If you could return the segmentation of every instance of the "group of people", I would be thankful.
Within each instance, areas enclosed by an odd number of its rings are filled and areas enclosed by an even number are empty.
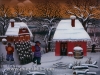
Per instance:
[[[36,41],[35,44],[35,46],[32,46],[35,48],[31,48],[31,44],[29,42],[29,45],[27,41],[27,43],[15,43],[15,49],[16,49],[19,56],[19,58],[22,62],[20,63],[27,63],[33,61],[33,63],[37,64],[38,65],[42,64],[41,63],[41,51],[40,53],[41,48],[40,47],[41,43],[38,41]],[[6,56],[6,60],[9,61],[14,61],[13,55],[14,49],[14,47],[10,44],[12,43],[8,43],[8,46],[6,46],[7,55]],[[19,44],[20,44],[20,45],[19,46]],[[32,49],[29,49],[30,48]],[[33,51],[33,54],[32,53]],[[32,57],[33,56],[33,59]]]

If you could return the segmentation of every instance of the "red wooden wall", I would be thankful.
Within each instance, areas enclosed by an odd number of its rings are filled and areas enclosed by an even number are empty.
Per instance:
[[[60,42],[56,42],[55,54],[56,56],[60,56]]]
[[[86,56],[87,54],[87,42],[81,41],[77,42],[67,42],[67,46],[66,44],[67,50],[67,55],[69,51],[70,52],[73,52],[74,51],[73,48],[78,45],[82,47],[83,49],[83,55]],[[60,42],[56,42],[56,46],[55,53],[56,56],[60,56],[60,48],[61,50],[60,46]]]

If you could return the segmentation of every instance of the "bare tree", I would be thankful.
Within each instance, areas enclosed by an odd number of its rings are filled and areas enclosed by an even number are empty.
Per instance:
[[[10,10],[11,11],[8,5],[7,7],[5,4],[1,4],[0,7],[0,25],[2,25],[2,35],[5,35],[5,32],[7,28],[7,26],[9,22],[9,15],[11,14]]]
[[[44,40],[46,47],[45,45],[46,52],[51,51],[50,46],[51,42],[52,42],[51,38],[51,34],[52,30],[56,29],[55,28],[52,23],[55,19],[56,18],[52,18],[50,19],[44,19],[44,20],[49,22],[49,25],[44,25],[41,27],[46,27],[48,29],[48,33],[45,35]]]
[[[27,21],[26,20],[25,16],[24,18],[25,14],[25,10],[26,11],[25,7],[17,6],[15,6],[14,9],[14,13],[13,13],[17,19],[21,21],[23,20]]]
[[[83,1],[85,0],[79,1],[81,0],[72,0],[73,2],[72,1],[70,5],[72,5],[73,3],[74,7],[73,5],[72,10],[67,10],[67,13],[73,15],[74,15],[78,18],[76,19],[79,19],[83,26],[86,31],[87,29],[87,23],[91,17],[92,19],[96,14],[95,15],[94,10],[96,10],[97,6],[98,5],[96,1],[92,0],[87,1],[89,0],[87,0]],[[99,0],[97,0],[97,1],[98,1]],[[70,7],[70,9],[71,9],[71,8]]]
[[[45,18],[52,17],[58,17],[59,19],[60,15],[60,10],[59,3],[56,1],[45,0],[41,2],[39,2],[41,1],[37,2],[36,7],[37,5],[37,15]],[[58,8],[59,6],[59,10]]]
[[[32,19],[34,15],[34,7],[23,7],[17,6],[15,7],[14,8],[15,12],[14,15],[15,13],[15,18],[19,20],[19,21],[23,21],[27,23],[32,20]]]

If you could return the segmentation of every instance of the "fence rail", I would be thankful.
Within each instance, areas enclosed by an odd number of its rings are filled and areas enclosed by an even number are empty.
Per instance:
[[[100,48],[95,48],[96,53],[97,52],[100,52]],[[87,51],[90,52],[91,52],[92,48],[87,48]]]

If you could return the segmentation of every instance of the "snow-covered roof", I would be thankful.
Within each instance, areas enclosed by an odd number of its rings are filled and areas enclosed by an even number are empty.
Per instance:
[[[16,36],[21,35],[19,33],[19,29],[22,28],[27,28],[31,37],[33,37],[33,36],[30,30],[27,25],[23,22],[15,22],[14,25],[14,27],[11,27],[11,23],[10,22],[7,30],[5,34],[7,36]]]
[[[75,27],[72,27],[71,24],[71,19],[66,19],[68,20],[61,20],[56,29],[53,39],[53,41],[90,41],[91,40],[89,35],[88,34],[84,29],[82,25],[79,20],[76,19],[75,22]]]

